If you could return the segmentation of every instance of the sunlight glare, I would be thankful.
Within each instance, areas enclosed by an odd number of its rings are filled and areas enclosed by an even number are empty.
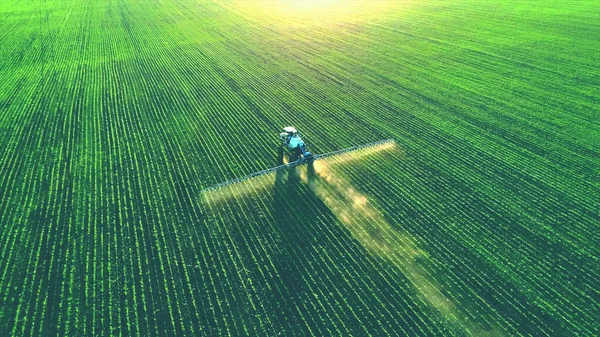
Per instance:
[[[402,1],[375,0],[371,1],[345,0],[258,0],[256,1],[242,1],[236,2],[237,9],[249,16],[271,24],[285,25],[289,26],[334,24],[344,22],[355,22],[365,20],[372,20],[376,18],[391,7]]]

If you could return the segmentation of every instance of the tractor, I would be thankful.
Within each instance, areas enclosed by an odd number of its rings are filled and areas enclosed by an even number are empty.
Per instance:
[[[287,150],[289,162],[300,161],[312,161],[314,157],[312,153],[308,151],[305,143],[301,138],[301,134],[293,127],[289,126],[283,128],[284,132],[281,132],[279,136],[281,142],[279,148],[279,152],[281,160],[283,160],[283,152]]]

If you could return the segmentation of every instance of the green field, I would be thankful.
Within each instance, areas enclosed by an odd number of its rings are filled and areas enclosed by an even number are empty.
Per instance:
[[[157,0],[50,1],[0,0],[0,336],[487,336],[600,336],[600,1],[245,1]],[[286,124],[299,128],[313,153],[323,153],[382,139],[394,139],[392,146],[371,148],[316,162],[314,181],[307,183],[306,167],[282,171],[204,194],[205,187],[277,165],[278,132]]]

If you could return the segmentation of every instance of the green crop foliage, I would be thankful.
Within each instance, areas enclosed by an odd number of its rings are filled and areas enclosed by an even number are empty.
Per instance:
[[[487,336],[599,336],[600,243],[597,236],[600,219],[600,7],[599,1],[360,1],[106,0],[32,1],[0,0],[0,336]],[[277,165],[278,131],[289,124],[300,130],[312,153],[324,153],[382,139],[395,139],[395,146],[367,149],[317,162],[312,179],[306,167],[274,173],[204,194],[204,188]]]

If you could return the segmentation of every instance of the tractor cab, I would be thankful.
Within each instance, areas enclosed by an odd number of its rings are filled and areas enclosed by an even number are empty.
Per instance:
[[[283,128],[284,132],[280,133],[280,139],[281,141],[286,143],[286,145],[289,143],[290,139],[296,136],[298,137],[300,136],[297,130],[293,127],[289,126],[290,127],[285,127]]]
[[[305,144],[301,138],[300,133],[293,127],[289,126],[283,128],[284,132],[280,133],[279,137],[281,141],[281,146],[285,148],[292,153],[294,157],[303,158],[308,158],[313,156],[307,149]]]

